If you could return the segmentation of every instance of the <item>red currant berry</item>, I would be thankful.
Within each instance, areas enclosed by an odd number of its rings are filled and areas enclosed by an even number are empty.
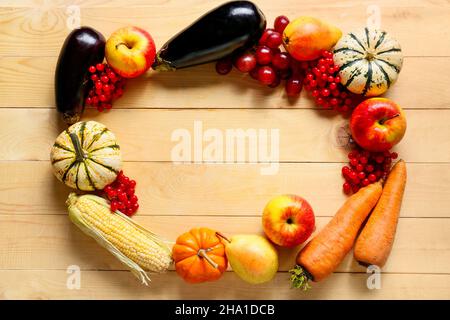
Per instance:
[[[257,64],[256,59],[254,55],[249,53],[246,53],[237,58],[236,62],[235,63],[236,68],[241,72],[245,73],[249,72],[256,67]]]
[[[118,210],[119,208],[119,203],[116,201],[111,201],[110,206],[110,210],[114,212]]]
[[[343,189],[344,193],[349,194],[351,191],[351,187],[350,183],[346,182],[343,185]]]
[[[270,35],[275,32],[275,30],[270,28],[269,28],[265,30],[262,35],[259,41],[259,44],[262,45],[266,45],[266,41],[269,36]]]
[[[342,166],[342,174],[345,175],[349,173],[350,172],[350,168],[348,166],[344,166],[343,168]]]
[[[284,30],[289,23],[289,19],[286,16],[282,15],[280,16],[279,16],[275,19],[274,24],[275,31],[280,32],[278,33],[282,34]]]
[[[291,78],[286,81],[286,83],[285,90],[288,97],[295,97],[299,95],[302,89],[302,83],[301,79],[295,78]]]
[[[266,40],[266,44],[269,48],[274,49],[279,47],[282,43],[282,38],[281,34],[277,32],[274,32],[268,36]]]
[[[266,65],[270,63],[272,60],[273,55],[272,52],[269,47],[265,46],[261,46],[256,49],[256,59],[259,65]]]
[[[129,199],[129,200],[133,205],[133,203],[137,203],[138,201],[138,197],[135,195],[131,195]]]
[[[117,194],[117,198],[118,196],[119,201],[124,202],[128,200],[127,195],[125,192],[121,192]]]
[[[381,155],[377,156],[376,155],[375,161],[380,164],[384,162],[384,157]]]
[[[90,66],[88,70],[89,70],[90,73],[95,73],[96,71],[96,67],[94,66]]]
[[[273,68],[269,66],[262,66],[258,71],[258,80],[262,83],[266,85],[270,85],[271,84],[275,81],[276,75],[276,74]]]
[[[275,88],[280,85],[281,81],[280,77],[278,76],[276,76],[274,81],[268,86],[271,88]]]
[[[229,73],[232,69],[232,64],[231,59],[223,59],[216,62],[216,72],[221,75],[225,75]]]
[[[288,68],[290,64],[290,57],[287,53],[283,52],[279,53],[278,53],[273,56],[272,63],[275,68],[279,70],[284,70]]]
[[[350,161],[351,166],[353,166],[353,167],[357,166],[359,162],[358,159],[354,158],[353,157]]]
[[[98,81],[95,83],[95,88],[98,89],[102,89],[103,85],[102,82]]]

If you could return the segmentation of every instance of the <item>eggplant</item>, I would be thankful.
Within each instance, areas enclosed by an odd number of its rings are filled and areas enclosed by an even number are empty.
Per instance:
[[[94,29],[87,27],[82,27],[72,31],[66,39],[61,49],[58,60],[55,73],[55,94],[56,108],[62,115],[64,122],[70,125],[78,121],[84,111],[85,97],[92,84],[89,80],[89,66],[102,62],[104,58],[105,48],[105,39],[103,35]]]
[[[266,25],[266,20],[264,15],[256,5],[249,1],[233,1],[224,4],[208,12],[182,31],[169,40],[159,51],[152,69],[163,71],[179,69],[210,62],[220,59],[231,54],[238,49],[245,50],[254,46],[258,41],[264,32]]]

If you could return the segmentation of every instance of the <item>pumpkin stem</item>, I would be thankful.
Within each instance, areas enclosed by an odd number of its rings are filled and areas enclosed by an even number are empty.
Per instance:
[[[376,54],[377,53],[375,53],[371,51],[367,51],[366,54],[366,59],[370,61],[374,59]]]
[[[86,157],[86,156],[83,150],[79,139],[77,135],[73,132],[69,134],[70,137],[74,146],[75,151],[76,155],[76,161],[80,162],[84,160]]]
[[[207,262],[212,266],[217,269],[218,268],[218,264],[211,259],[207,254],[208,251],[211,251],[211,248],[210,248],[206,250],[204,249],[199,249],[197,255],[206,259]]]
[[[231,243],[231,241],[225,236],[221,233],[220,232],[216,232],[216,236],[217,236],[225,240],[229,243]]]

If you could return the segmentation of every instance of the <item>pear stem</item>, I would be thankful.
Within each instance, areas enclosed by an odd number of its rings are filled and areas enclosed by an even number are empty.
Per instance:
[[[207,252],[213,250],[210,248],[206,249],[199,249],[197,255],[204,258],[208,263],[212,266],[217,269],[218,268],[218,264],[211,259],[207,254]]]
[[[220,232],[216,232],[216,236],[217,236],[225,240],[229,243],[231,243],[231,241],[225,236],[221,233]]]

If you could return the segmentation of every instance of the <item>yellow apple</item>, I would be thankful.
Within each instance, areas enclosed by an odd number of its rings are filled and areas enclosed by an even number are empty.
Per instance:
[[[150,34],[141,28],[135,27],[124,27],[114,32],[106,42],[105,55],[108,63],[114,71],[124,78],[134,78],[146,72],[151,66],[155,59],[156,51],[154,42]]]
[[[269,201],[264,210],[262,220],[264,231],[268,238],[277,245],[287,247],[292,247],[300,244],[306,241],[315,229],[315,219],[313,210],[309,203],[304,199],[296,195],[282,195],[276,197]]]

